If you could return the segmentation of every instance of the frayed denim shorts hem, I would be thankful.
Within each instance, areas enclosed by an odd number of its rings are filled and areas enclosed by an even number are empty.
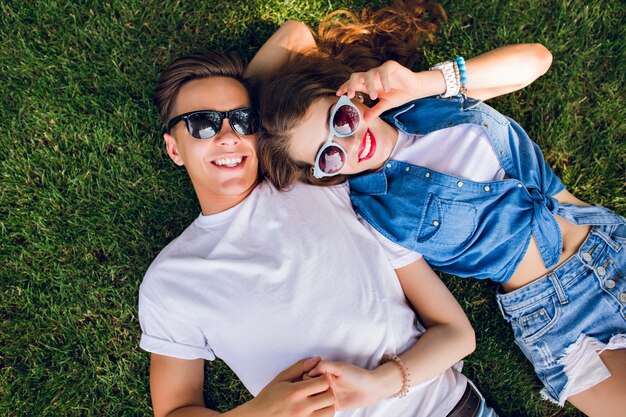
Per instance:
[[[571,396],[590,388],[611,375],[598,356],[604,350],[626,348],[626,223],[593,227],[586,239],[575,254],[548,274],[512,292],[497,295],[497,300],[504,317],[512,326],[516,343],[533,365],[537,375],[544,384],[543,397],[561,405]]]

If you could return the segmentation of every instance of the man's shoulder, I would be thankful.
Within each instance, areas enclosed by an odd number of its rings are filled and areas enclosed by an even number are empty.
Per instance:
[[[192,248],[198,245],[192,243],[202,236],[198,231],[198,227],[196,223],[197,219],[189,225],[175,238],[166,245],[157,255],[153,260],[144,276],[143,285],[151,281],[154,285],[157,281],[161,281],[174,273],[177,268],[181,268],[187,264],[188,259],[192,254]]]
[[[332,200],[336,199],[340,202],[344,202],[348,201],[349,190],[347,181],[341,184],[330,186],[319,186],[306,184],[298,182],[292,186],[287,190],[281,191],[276,190],[271,184],[266,183],[265,187],[261,188],[260,198],[267,199],[274,199],[278,197],[280,199],[300,201],[311,201],[313,205],[316,199],[326,200],[330,198]]]

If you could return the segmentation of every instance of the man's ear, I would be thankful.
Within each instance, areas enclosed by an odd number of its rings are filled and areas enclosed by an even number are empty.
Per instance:
[[[164,133],[164,137],[166,145],[166,149],[168,154],[173,161],[179,166],[183,166],[184,162],[178,150],[177,141],[172,135],[168,133]]]

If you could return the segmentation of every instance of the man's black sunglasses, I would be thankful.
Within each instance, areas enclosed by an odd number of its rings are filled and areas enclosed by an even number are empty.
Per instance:
[[[256,133],[260,125],[258,114],[253,108],[245,107],[224,112],[209,110],[194,111],[176,116],[167,123],[167,131],[170,132],[173,127],[181,121],[185,121],[187,129],[192,137],[199,139],[208,139],[213,137],[218,134],[222,126],[223,119],[227,118],[233,130],[240,135],[247,135]]]

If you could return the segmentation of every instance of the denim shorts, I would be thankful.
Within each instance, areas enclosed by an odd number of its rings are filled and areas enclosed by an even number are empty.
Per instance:
[[[497,299],[504,317],[512,326],[516,343],[533,365],[536,373],[544,385],[542,396],[562,406],[567,398],[588,389],[611,375],[600,359],[599,354],[602,350],[626,348],[626,226],[625,221],[620,224],[594,226],[576,253],[553,271],[521,288],[506,294],[498,294]]]

